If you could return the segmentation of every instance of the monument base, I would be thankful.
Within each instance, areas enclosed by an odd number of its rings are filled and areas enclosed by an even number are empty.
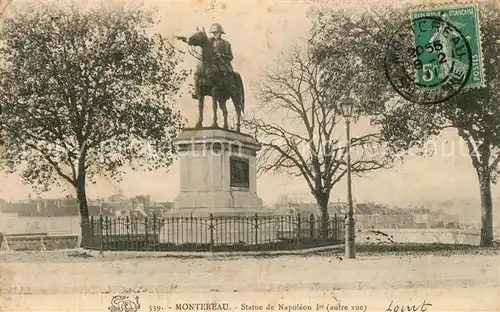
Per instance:
[[[243,191],[229,190],[231,191],[201,192],[192,191],[190,192],[182,192],[174,201],[174,212],[178,214],[180,213],[184,216],[208,216],[212,214],[215,216],[242,216],[260,214],[266,211],[263,207],[262,201],[256,194]]]
[[[204,128],[200,129],[184,129],[173,142],[179,150],[180,164],[180,193],[174,201],[174,209],[166,215],[172,216],[195,217],[209,217],[212,213],[213,217],[227,216],[239,216],[272,215],[272,211],[263,207],[262,201],[256,193],[256,176],[255,163],[256,153],[260,148],[260,144],[251,136],[233,131],[216,128]]]

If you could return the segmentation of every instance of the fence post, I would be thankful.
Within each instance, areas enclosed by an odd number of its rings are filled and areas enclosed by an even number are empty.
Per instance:
[[[152,228],[154,240],[154,245],[153,250],[156,251],[156,244],[157,246],[156,241],[157,241],[156,238],[156,227],[157,219],[156,214],[153,214],[153,221]]]
[[[309,220],[310,226],[310,239],[313,239],[314,237],[314,226],[315,218],[313,213],[311,213],[310,216]]]
[[[162,216],[160,220],[160,224],[158,232],[158,236],[155,236],[155,247],[157,243],[160,251],[161,249],[162,251],[162,247],[160,244],[160,238],[162,234],[165,239],[167,238],[167,234],[165,233],[166,229],[168,232],[167,226],[168,222],[165,222],[165,217]],[[155,249],[156,251],[156,246]],[[163,248],[165,248],[164,246]]]
[[[115,249],[116,249],[118,245],[118,239],[120,232],[120,217],[118,217],[113,219],[113,224],[114,232],[113,230],[112,248]]]
[[[345,223],[345,219],[342,219],[340,215],[339,216],[337,221],[338,227],[339,239],[341,240],[345,240],[345,238],[342,238],[341,235],[345,235],[345,229],[343,225]]]
[[[90,235],[90,246],[91,248],[95,248],[94,245],[94,241],[95,231],[94,224],[95,226],[94,218],[92,215],[90,219],[90,224],[89,228],[90,228],[88,231]]]
[[[301,218],[299,213],[297,216],[297,242],[298,244],[300,240],[301,226]]]
[[[99,217],[100,239],[100,253],[102,256],[103,252],[104,238],[103,233],[104,235],[103,226],[103,218],[101,214]]]
[[[103,249],[109,248],[109,239],[110,233],[109,233],[111,229],[111,221],[110,217],[106,216],[104,219],[104,231],[106,238],[105,243],[105,247],[107,247]]]
[[[144,220],[145,236],[145,242],[146,246],[142,247],[145,248],[146,250],[149,249],[149,245],[150,245],[148,237],[148,217],[146,216]]]
[[[337,213],[335,213],[332,225],[332,236],[334,241],[338,241],[339,239],[337,229],[338,228],[337,223],[338,217]]]
[[[85,248],[85,237],[86,227],[84,224],[83,218],[79,224],[80,224],[81,232],[81,239],[80,246],[77,246],[77,248]],[[0,235],[0,248],[1,248],[3,241],[3,237],[1,233]],[[71,233],[73,233],[72,231],[71,229]]]
[[[138,220],[137,216],[133,216],[132,218],[131,216],[131,230],[130,230],[132,237],[131,245],[132,249],[136,250],[138,246],[137,231],[137,224]]]
[[[336,214],[335,214],[330,218],[329,223],[329,234],[328,238],[333,240],[334,242],[335,238],[335,226]],[[331,232],[331,236],[330,238],[330,233]],[[331,231],[330,231],[330,227],[331,227]]]
[[[126,234],[127,239],[126,242],[126,249],[127,251],[130,247],[130,226],[131,220],[127,214],[125,221],[125,229],[127,233]]]
[[[323,221],[321,215],[318,215],[314,217],[316,218],[315,225],[315,233],[317,238],[323,239],[323,234],[324,236],[323,229]],[[330,236],[331,229],[330,228],[330,222],[328,221],[326,225],[326,239],[328,240]],[[330,214],[328,220],[330,220]]]
[[[214,240],[214,218],[212,213],[211,212],[209,217],[210,223],[209,227],[210,233],[210,244],[209,249],[210,247],[210,252],[213,252]]]
[[[255,217],[255,227],[254,225],[255,229],[255,235],[254,233],[255,237],[254,237],[255,239],[255,243],[257,246],[258,242],[258,227],[259,229],[258,222],[258,215],[256,212]]]
[[[81,232],[82,238],[81,243],[79,247],[83,247],[84,249],[87,245],[88,241],[88,230],[90,225],[89,222],[87,222],[82,218],[81,222],[80,220],[80,225],[82,233]],[[0,244],[1,246],[1,242]]]

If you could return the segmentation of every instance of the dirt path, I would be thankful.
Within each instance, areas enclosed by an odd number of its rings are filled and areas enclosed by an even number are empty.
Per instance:
[[[71,258],[54,252],[52,262],[50,253],[38,254],[34,253],[23,257],[32,257],[31,261],[2,261],[0,272],[3,294],[103,293],[128,291],[154,293],[177,292],[205,292],[286,291],[352,289],[430,288],[498,287],[500,257],[496,255],[412,256],[362,257],[348,261],[333,257],[315,256],[283,256],[275,258],[240,258],[194,259],[168,258],[147,259],[77,258]]]

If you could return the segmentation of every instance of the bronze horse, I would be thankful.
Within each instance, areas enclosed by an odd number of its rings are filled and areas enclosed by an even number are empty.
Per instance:
[[[201,129],[203,121],[204,97],[211,96],[212,100],[213,116],[212,127],[218,127],[217,122],[217,107],[221,108],[224,119],[223,129],[228,129],[228,114],[226,104],[227,99],[231,99],[235,108],[237,116],[236,132],[240,132],[240,127],[241,115],[244,111],[244,89],[241,77],[238,73],[234,71],[226,74],[234,76],[229,80],[233,83],[227,83],[228,79],[224,79],[223,74],[218,67],[214,57],[213,48],[207,35],[204,29],[198,31],[188,38],[184,37],[176,37],[188,43],[189,45],[201,47],[202,51],[201,56],[196,56],[200,61],[198,71],[202,73],[195,81],[195,86],[198,103],[199,114],[196,127]]]

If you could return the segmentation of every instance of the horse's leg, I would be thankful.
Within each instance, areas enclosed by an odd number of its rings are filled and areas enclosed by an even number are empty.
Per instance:
[[[226,100],[222,99],[220,100],[219,101],[219,105],[223,113],[224,123],[223,127],[224,129],[228,129],[228,113],[226,105]]]
[[[217,106],[218,108],[217,101],[217,93],[215,89],[215,87],[213,87],[212,90],[212,100],[213,118],[212,127],[218,127],[217,122]]]
[[[200,94],[198,94],[198,112],[199,110],[198,120],[196,124],[196,128],[202,128],[203,120],[204,101],[204,96],[203,96]]]
[[[237,117],[236,131],[239,132],[240,132],[240,128],[241,114],[241,109],[239,105],[235,105],[235,106]]]
[[[236,96],[232,99],[232,100],[235,107],[237,117],[236,130],[238,132],[240,132],[240,128],[241,114],[241,110],[240,103]]]
[[[242,103],[241,94],[240,95],[239,91],[235,91],[236,87],[234,85],[234,88],[232,92],[231,93],[231,99],[234,105],[237,117],[236,131],[239,132],[240,132],[241,115],[241,107]]]
[[[201,88],[202,88],[201,82],[199,77],[195,77],[195,87],[196,93],[198,100],[198,120],[196,124],[196,128],[202,128],[203,121],[204,101],[204,95]]]

